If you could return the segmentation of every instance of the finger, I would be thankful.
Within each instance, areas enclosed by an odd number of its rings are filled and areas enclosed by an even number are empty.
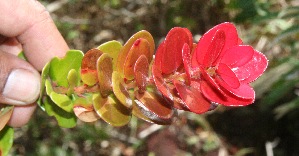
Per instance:
[[[41,70],[48,61],[55,56],[62,57],[68,49],[68,46],[59,32],[49,14],[45,9],[38,1],[34,0],[13,0],[11,1],[0,1],[0,19],[1,23],[0,28],[0,32],[3,36],[12,37],[16,37],[19,42],[21,43],[26,56],[29,61],[36,69]]]
[[[40,76],[38,72],[27,62],[18,58],[18,57],[12,54],[0,51],[0,103],[6,104],[19,105],[24,105],[29,104],[35,102],[39,95],[40,87]]]
[[[37,105],[35,104],[30,104],[32,105],[22,106],[16,106],[13,111],[12,115],[9,122],[8,121],[8,125],[12,126],[13,127],[20,127],[26,124],[29,120],[34,112],[34,109],[35,111]]]
[[[16,56],[22,51],[22,47],[20,43],[18,42],[16,38],[12,37],[13,38],[4,37],[2,39],[0,35],[0,51],[1,51],[5,52],[10,53]]]

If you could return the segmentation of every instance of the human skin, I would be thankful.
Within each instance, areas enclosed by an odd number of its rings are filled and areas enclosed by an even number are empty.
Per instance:
[[[31,117],[36,107],[36,103],[35,102],[39,95],[40,91],[40,72],[46,63],[52,58],[56,56],[63,57],[68,49],[69,49],[67,45],[44,6],[35,0],[1,0],[0,3],[0,66],[0,104],[6,104],[15,105],[14,111],[8,124],[13,127],[20,127],[27,123]],[[22,49],[29,62],[19,59],[17,56]]]

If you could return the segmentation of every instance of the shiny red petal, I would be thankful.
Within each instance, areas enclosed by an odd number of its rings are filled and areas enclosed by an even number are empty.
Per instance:
[[[199,89],[198,89],[191,87],[186,86],[184,83],[177,80],[174,80],[173,82],[179,94],[179,95],[182,99],[191,112],[197,113],[199,114],[207,112],[210,108],[211,104],[211,102],[206,99],[202,94]]]
[[[222,49],[222,51],[225,51],[230,48],[238,44],[239,39],[238,36],[237,31],[234,25],[230,23],[223,23],[214,27],[204,34],[199,41],[197,45],[196,50],[194,54],[196,57],[197,61],[199,64],[203,64],[206,56],[208,52],[209,53],[208,49],[214,36],[215,36],[215,33],[219,30],[223,31],[225,34],[225,43]],[[195,61],[192,61],[192,66],[196,65]],[[220,58],[221,56],[223,54],[220,54]]]
[[[229,92],[225,92],[225,96],[223,93],[219,93],[216,88],[210,85],[210,84],[205,81],[201,81],[200,86],[201,84],[201,91],[204,96],[205,97],[209,100],[218,104],[220,104],[228,106],[243,106],[251,104],[254,102],[254,98],[248,99],[240,98],[236,96]]]
[[[260,52],[255,50],[252,58],[248,63],[242,66],[233,69],[236,75],[242,83],[249,83],[255,81],[266,69],[268,65],[268,61],[265,55]]]
[[[216,71],[217,75],[216,78],[218,78],[220,82],[220,85],[222,85],[224,87],[228,86],[229,88],[233,88],[235,89],[239,87],[240,85],[239,79],[237,78],[235,74],[226,64],[220,63]],[[225,85],[223,85],[221,84],[225,83]]]
[[[184,44],[186,43],[190,45],[191,47],[192,43],[188,43],[190,42],[189,34],[187,33],[187,29],[182,28],[178,27],[175,27],[170,30],[165,39],[165,50],[162,57],[162,63],[161,70],[162,68],[162,73],[169,74],[175,71],[182,63],[182,49]]]
[[[204,67],[208,67],[215,66],[218,62],[220,53],[221,53],[225,43],[225,33],[221,30],[217,30],[214,37],[212,39],[211,43],[210,43],[203,61],[203,65]]]
[[[239,67],[244,65],[249,62],[252,58],[254,53],[254,49],[250,46],[246,45],[239,45],[231,48],[226,51],[225,52],[224,56],[222,57],[220,62],[225,64],[229,66],[231,68]]]

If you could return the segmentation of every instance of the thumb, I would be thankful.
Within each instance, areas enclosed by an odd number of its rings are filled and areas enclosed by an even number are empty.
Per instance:
[[[40,75],[30,64],[14,55],[4,52],[0,51],[0,103],[4,104],[21,105],[31,104],[31,103],[35,102],[39,95],[40,89]]]

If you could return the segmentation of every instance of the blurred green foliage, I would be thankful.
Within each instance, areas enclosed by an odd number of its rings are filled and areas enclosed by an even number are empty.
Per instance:
[[[199,115],[188,113],[180,114],[177,121],[170,126],[155,126],[133,118],[129,126],[114,128],[103,122],[97,122],[93,124],[83,124],[79,122],[75,128],[69,129],[60,128],[53,118],[47,116],[42,110],[38,110],[35,116],[28,125],[15,131],[15,142],[10,155],[163,155],[166,149],[168,155],[174,154],[179,155],[199,155],[218,154],[222,152],[232,155],[265,155],[272,151],[276,155],[299,155],[299,87],[299,63],[298,59],[299,41],[299,3],[295,0],[198,0],[150,0],[146,1],[124,0],[98,0],[94,1],[64,0],[43,0],[42,2],[51,13],[59,29],[67,41],[71,48],[85,51],[95,47],[108,40],[125,41],[130,36],[141,29],[146,29],[155,37],[155,41],[159,41],[168,31],[171,27],[180,26],[189,28],[194,35],[200,35],[216,24],[227,21],[232,21],[237,25],[239,34],[245,43],[253,46],[267,56],[269,60],[269,66],[265,74],[254,83],[257,98],[255,103],[251,106],[239,108],[225,108],[221,107],[212,112],[205,115]],[[60,4],[55,9],[53,4]]]

